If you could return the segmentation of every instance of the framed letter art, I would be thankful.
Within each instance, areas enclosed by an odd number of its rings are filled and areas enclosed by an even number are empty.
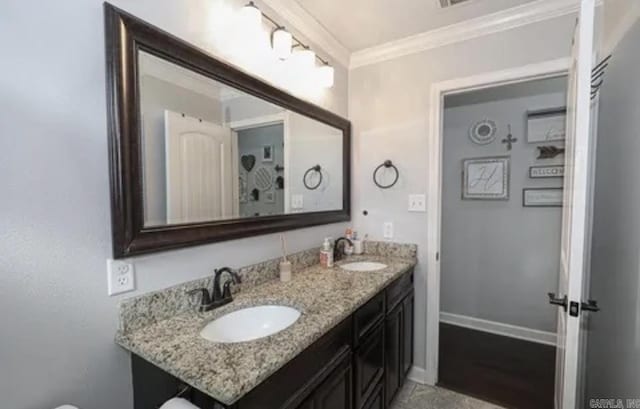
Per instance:
[[[486,158],[472,158],[463,160],[463,175],[462,200],[509,200],[509,175],[510,159],[507,157],[488,157]]]

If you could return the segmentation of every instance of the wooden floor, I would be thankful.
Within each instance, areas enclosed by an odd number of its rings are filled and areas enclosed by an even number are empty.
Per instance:
[[[555,347],[546,345],[488,333],[448,324],[440,323],[439,360],[439,385],[453,390],[510,408],[519,409],[553,409],[555,362]]]

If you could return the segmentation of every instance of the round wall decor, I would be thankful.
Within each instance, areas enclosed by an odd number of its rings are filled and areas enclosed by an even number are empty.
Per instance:
[[[482,145],[488,144],[494,141],[497,135],[497,126],[495,122],[487,119],[476,122],[469,130],[469,137],[471,141],[477,144]]]

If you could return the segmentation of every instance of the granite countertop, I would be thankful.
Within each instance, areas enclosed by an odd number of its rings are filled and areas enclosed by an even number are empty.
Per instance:
[[[119,331],[115,339],[118,344],[224,404],[231,405],[317,340],[391,282],[414,266],[416,262],[415,258],[365,255],[349,257],[337,264],[360,260],[379,261],[389,265],[385,269],[373,272],[349,272],[336,267],[327,270],[318,264],[304,269],[295,274],[290,282],[285,283],[275,280],[236,293],[233,303],[209,312],[201,313],[194,309],[140,328]],[[229,312],[249,306],[272,304],[292,306],[301,311],[300,319],[285,330],[265,338],[241,343],[213,343],[202,338],[198,333],[207,323]]]

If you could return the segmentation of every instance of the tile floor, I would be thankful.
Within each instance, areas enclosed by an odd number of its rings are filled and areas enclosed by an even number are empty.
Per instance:
[[[405,385],[394,401],[391,409],[501,409],[501,407],[458,393],[442,388],[417,384],[407,380]]]

